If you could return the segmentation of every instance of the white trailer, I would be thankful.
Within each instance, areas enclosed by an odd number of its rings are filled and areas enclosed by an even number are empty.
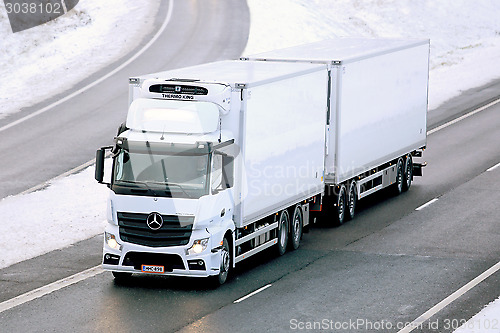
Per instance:
[[[426,145],[426,123],[428,92],[429,52],[429,40],[372,39],[360,38],[338,38],[269,52],[241,58],[243,60],[264,61],[268,63],[310,63],[327,65],[329,74],[327,110],[325,161],[325,171],[326,195],[322,210],[333,211],[337,223],[341,224],[346,219],[353,218],[357,200],[384,188],[392,185],[396,193],[409,190],[413,176],[422,175],[422,168],[426,164],[414,162],[414,157],[420,157]]]
[[[149,273],[184,276],[211,277],[223,284],[230,268],[240,261],[274,245],[280,254],[299,246],[303,228],[309,224],[309,205],[320,199],[324,190],[326,111],[328,73],[326,64],[269,63],[258,61],[225,61],[130,78],[130,104],[126,123],[120,127],[114,146],[100,148],[96,155],[96,180],[103,183],[105,151],[111,149],[113,158],[108,214],[103,254],[103,268],[112,271],[116,278],[128,277],[133,273]]]

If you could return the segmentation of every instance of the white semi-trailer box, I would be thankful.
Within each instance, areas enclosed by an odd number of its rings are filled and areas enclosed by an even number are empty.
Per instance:
[[[325,169],[325,182],[330,185],[346,184],[347,188],[357,179],[355,191],[358,199],[370,194],[389,185],[396,180],[391,174],[392,168],[386,168],[402,157],[403,169],[401,189],[406,191],[414,175],[421,175],[422,164],[414,162],[412,158],[422,155],[420,150],[426,146],[426,126],[428,98],[429,40],[374,39],[360,38],[338,38],[244,57],[242,60],[264,61],[268,63],[311,63],[328,65],[329,74],[327,110],[327,127]],[[346,200],[353,205],[352,198],[348,195]]]
[[[191,276],[214,276],[223,283],[231,266],[275,244],[282,255],[288,246],[297,248],[304,228],[309,222],[309,204],[319,199],[324,190],[326,107],[328,72],[325,64],[270,63],[243,61],[223,61],[130,78],[130,105],[126,123],[121,125],[113,150],[113,177],[110,185],[109,213],[104,248],[103,267],[114,272],[114,276],[121,277],[134,273],[154,273]],[[102,183],[104,147],[97,152],[96,179]],[[195,171],[203,170],[203,176],[186,176]]]

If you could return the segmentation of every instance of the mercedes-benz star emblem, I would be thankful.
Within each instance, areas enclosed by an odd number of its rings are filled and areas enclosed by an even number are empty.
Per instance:
[[[150,214],[149,214],[146,221],[149,228],[153,230],[158,230],[162,227],[163,223],[163,219],[161,215],[158,213],[152,213]]]

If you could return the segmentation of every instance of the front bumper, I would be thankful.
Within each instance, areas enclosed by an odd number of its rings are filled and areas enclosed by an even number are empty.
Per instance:
[[[220,250],[211,250],[218,246],[213,246],[212,241],[213,237],[205,230],[194,230],[189,243],[184,246],[162,247],[155,248],[123,242],[119,238],[119,231],[117,226],[111,225],[107,225],[106,232],[114,235],[121,246],[121,250],[109,247],[105,239],[103,249],[103,261],[102,268],[109,271],[120,272],[174,276],[208,277],[219,274],[221,257]],[[187,254],[187,250],[192,246],[194,239],[210,238],[207,248],[202,252],[198,254]],[[164,268],[164,273],[150,273],[142,271],[142,265],[160,266]]]

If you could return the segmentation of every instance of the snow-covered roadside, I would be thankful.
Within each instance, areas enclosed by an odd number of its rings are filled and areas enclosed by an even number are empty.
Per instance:
[[[480,86],[500,77],[500,67],[497,60],[500,55],[500,8],[496,0],[417,1],[407,0],[338,0],[334,1],[322,0],[247,0],[251,14],[250,39],[243,54],[247,55],[295,45],[343,36],[361,36],[371,38],[381,37],[394,38],[425,38],[431,41],[429,105],[431,110],[447,100],[470,88]]]
[[[499,298],[489,304],[481,311],[470,319],[457,329],[454,333],[491,333],[500,331],[500,298]]]
[[[105,226],[107,187],[99,184],[93,180],[94,167],[92,166],[79,173],[55,181],[46,189],[22,195],[8,197],[0,201],[0,253],[0,268],[6,267],[18,262],[26,260],[57,249],[65,247],[103,232]]]
[[[143,38],[153,27],[155,16],[160,4],[159,0],[150,1],[118,0],[87,0],[79,2],[73,10],[51,22],[17,33],[12,33],[3,2],[0,6],[0,85],[0,118],[53,96],[71,87],[78,82],[133,50]]]
[[[432,38],[431,65],[431,107],[462,91],[500,77],[500,68],[494,61],[500,54],[500,25],[494,0],[439,2],[416,2],[408,0],[392,1],[387,0],[369,1],[340,0],[333,2],[326,0],[248,0],[252,18],[249,42],[245,54],[249,54],[338,36],[393,37]],[[68,245],[93,236],[102,232],[105,218],[107,188],[94,182],[92,167],[80,173],[55,182],[45,190],[29,194],[6,198],[0,201],[0,251],[3,256],[0,260],[0,268]],[[123,5],[113,6],[119,0],[111,0],[105,3],[94,0],[85,0],[75,8],[85,14],[63,17],[67,22],[59,23],[55,21],[44,27],[42,32],[32,32],[33,36],[25,40],[7,39],[7,44],[1,41],[0,64],[5,59],[12,61],[6,74],[28,83],[34,78],[39,78],[41,73],[47,74],[49,53],[57,67],[62,71],[51,79],[64,77],[71,82],[77,82],[84,72],[68,70],[76,64],[88,70],[86,59],[92,53],[94,63],[103,63],[121,54],[114,51],[127,45],[118,41],[127,34],[116,35],[116,27],[124,28],[150,22],[143,6],[131,0],[120,0]],[[20,96],[5,84],[10,79],[1,79],[0,84],[0,109],[7,99],[19,98],[26,104],[26,95]],[[90,37],[88,24],[82,23],[82,17],[92,13],[93,21],[107,25],[92,32],[97,34]],[[20,61],[14,63],[14,56],[4,54],[19,51]],[[63,46],[72,42],[76,43],[67,55]],[[60,47],[54,47],[50,38],[63,41]],[[30,91],[29,100],[37,100]],[[82,38],[75,37],[82,30]],[[32,43],[39,39],[39,45],[25,43]],[[57,30],[61,32],[57,36],[52,33]],[[36,238],[37,232],[46,232]],[[45,96],[43,92],[37,98],[41,99]],[[86,44],[88,37],[93,41]],[[3,65],[0,74],[5,73]],[[56,24],[64,24],[64,29]]]

